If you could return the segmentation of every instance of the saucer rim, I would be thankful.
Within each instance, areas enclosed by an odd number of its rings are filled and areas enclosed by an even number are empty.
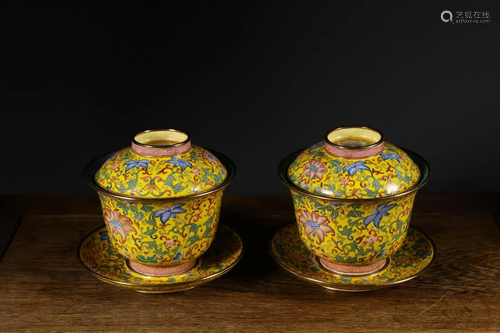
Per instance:
[[[77,256],[81,264],[93,275],[100,280],[116,286],[125,287],[139,292],[150,293],[155,291],[159,293],[161,292],[159,289],[166,288],[166,289],[170,288],[174,289],[171,292],[189,290],[201,284],[208,282],[225,274],[234,268],[239,262],[245,253],[246,247],[240,235],[232,228],[220,222],[218,228],[222,226],[227,228],[238,238],[241,245],[240,249],[240,253],[234,262],[224,269],[213,274],[195,280],[178,282],[174,282],[158,284],[141,284],[119,281],[104,276],[89,268],[83,261],[81,254],[81,249],[85,241],[100,229],[107,229],[105,224],[102,224],[89,232],[81,239],[77,249]],[[133,273],[150,279],[155,279],[160,278],[155,276],[149,276],[135,272]],[[197,263],[194,268],[201,264]],[[199,259],[203,259],[203,255],[199,258]],[[124,256],[122,260],[127,260]],[[203,260],[200,260],[202,266]],[[189,272],[189,271],[182,273],[185,274]],[[162,292],[169,292],[166,290]]]
[[[288,226],[293,225],[296,227],[296,222],[291,222],[279,228],[272,236],[268,243],[268,249],[271,256],[278,265],[290,273],[299,278],[306,281],[311,282],[332,291],[344,291],[353,292],[372,291],[397,285],[411,280],[419,276],[434,264],[437,252],[435,243],[427,234],[418,227],[413,226],[409,226],[408,230],[411,228],[421,233],[430,244],[432,248],[432,252],[433,256],[428,264],[422,269],[415,274],[402,280],[383,283],[346,284],[338,283],[331,283],[323,281],[307,276],[301,274],[285,266],[277,259],[272,250],[272,245],[274,240],[279,232]],[[342,277],[352,278],[351,275],[336,274],[331,272],[334,275]],[[367,276],[371,276],[376,275],[384,271],[388,265],[384,269],[375,273],[364,275]],[[393,260],[389,255],[389,260]]]

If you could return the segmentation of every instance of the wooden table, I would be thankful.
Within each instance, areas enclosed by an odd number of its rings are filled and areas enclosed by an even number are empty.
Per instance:
[[[77,259],[77,246],[84,235],[103,223],[97,196],[0,196],[1,225],[12,231],[20,213],[22,221],[0,264],[0,332],[49,331],[67,332],[82,331],[214,332],[340,332],[348,331],[403,332],[435,331],[444,332],[500,332],[500,236],[499,219],[500,195],[418,195],[411,223],[427,233],[436,243],[437,257],[433,265],[419,277],[399,285],[376,291],[361,293],[335,292],[298,279],[282,269],[271,258],[268,251],[268,241],[276,229],[294,220],[291,196],[224,196],[221,221],[239,232],[247,246],[245,256],[234,269],[222,277],[186,292],[154,295],[138,293],[102,282],[90,274]]]

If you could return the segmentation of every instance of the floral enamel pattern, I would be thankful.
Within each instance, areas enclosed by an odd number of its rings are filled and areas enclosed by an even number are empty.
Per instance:
[[[195,267],[187,272],[177,275],[165,277],[151,277],[142,275],[132,270],[128,267],[126,258],[118,252],[110,241],[108,229],[103,226],[92,232],[84,239],[79,250],[79,255],[82,262],[97,278],[118,286],[145,292],[169,292],[188,289],[211,280],[229,271],[238,262],[242,255],[243,245],[241,240],[237,233],[224,225],[220,225],[212,245],[199,260]]]
[[[363,198],[375,198],[387,196],[402,192],[416,185],[420,177],[420,172],[418,167],[403,150],[389,143],[384,143],[384,148],[382,152],[374,156],[361,159],[349,159],[331,156],[324,148],[325,142],[320,142],[303,151],[290,166],[287,173],[288,177],[294,184],[308,192],[329,197],[358,199]]]
[[[332,199],[319,199],[292,191],[292,196],[295,209],[298,231],[305,245],[317,256],[329,261],[344,264],[364,265],[376,262],[385,258],[396,251],[404,241],[410,220],[415,194],[411,194],[375,203],[339,202]]]
[[[103,165],[96,174],[95,180],[102,187],[112,192],[128,196],[148,198],[175,197],[183,196],[206,191],[217,186],[223,182],[227,175],[227,171],[219,160],[207,150],[197,146],[191,146],[190,150],[183,154],[167,157],[147,157],[135,154],[130,148],[121,149]]]
[[[272,256],[281,266],[299,277],[318,284],[326,288],[344,290],[374,290],[411,279],[415,277],[429,266],[434,256],[434,248],[429,238],[419,231],[410,227],[405,239],[400,249],[391,256],[387,266],[377,273],[361,276],[343,276],[334,274],[323,267],[316,259],[313,253],[303,243],[295,225],[289,224],[277,232],[270,244]]]
[[[180,264],[198,258],[210,245],[217,228],[223,191],[217,191],[210,194],[192,198],[181,202],[173,201],[128,201],[104,195],[99,193],[104,217],[108,230],[108,237],[119,253],[137,262],[148,265],[169,265]]]
[[[299,220],[301,222],[304,228],[305,233],[309,238],[310,240],[314,241],[315,237],[317,237],[320,243],[324,241],[325,235],[327,233],[333,233],[334,231],[327,223],[328,219],[324,216],[320,216],[315,213],[317,212],[309,212],[306,210],[301,210]]]
[[[113,210],[106,208],[104,212],[104,217],[108,224],[110,232],[114,235],[119,235],[115,239],[123,244],[126,242],[127,236],[131,233],[137,233],[136,229],[132,225],[132,220],[125,215],[120,214],[120,213],[117,209]]]

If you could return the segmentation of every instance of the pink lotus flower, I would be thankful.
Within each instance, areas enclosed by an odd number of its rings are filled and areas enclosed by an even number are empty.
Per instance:
[[[365,241],[366,244],[372,244],[376,242],[378,238],[377,236],[368,236]]]
[[[169,248],[173,247],[175,245],[175,241],[171,239],[167,239],[165,242],[165,245]]]
[[[306,163],[303,167],[304,171],[302,172],[301,177],[307,176],[308,177],[308,181],[310,181],[316,178],[320,180],[323,176],[323,173],[327,171],[327,169],[323,163],[322,163],[318,160],[311,160]]]
[[[200,170],[195,167],[193,167],[191,171],[194,175],[199,176],[201,174]]]
[[[106,207],[104,217],[108,224],[111,233],[120,235],[122,245],[125,241],[129,233],[136,232],[135,228],[131,225],[132,221],[127,216],[119,214],[118,210],[111,210]]]
[[[212,164],[216,164],[218,160],[216,159],[214,155],[213,155],[209,152],[207,150],[203,150],[202,153],[202,155],[203,159],[207,160]]]
[[[334,230],[328,225],[328,221],[327,217],[317,215],[316,212],[309,212],[301,209],[299,220],[302,224],[308,237],[312,241],[314,241],[314,237],[318,236],[320,243],[324,241],[325,237],[325,233],[334,233]]]
[[[340,184],[345,186],[348,185],[349,181],[349,179],[347,178],[343,178],[339,180]]]

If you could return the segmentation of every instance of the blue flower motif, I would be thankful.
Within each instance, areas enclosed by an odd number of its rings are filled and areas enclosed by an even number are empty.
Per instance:
[[[192,164],[182,159],[180,159],[176,157],[172,157],[167,163],[174,164],[174,166],[178,167],[182,167],[181,168],[183,172],[187,167],[192,167]]]
[[[155,211],[153,214],[153,218],[161,217],[160,218],[161,221],[164,225],[171,217],[175,218],[177,214],[186,213],[186,209],[180,208],[186,203],[177,203],[168,208],[168,206],[163,209]]]
[[[392,160],[397,160],[399,163],[399,159],[402,158],[398,155],[393,153],[381,153],[381,155],[384,161],[385,160],[389,159]]]
[[[416,255],[421,258],[424,259],[431,255],[433,253],[429,251],[419,250],[417,250]]]
[[[150,162],[149,160],[133,160],[125,162],[125,165],[127,165],[125,171],[127,171],[133,168],[138,168],[138,169],[142,167],[147,169]]]
[[[324,141],[320,141],[309,148],[310,150],[314,150],[323,146],[324,146],[325,142]]]
[[[378,259],[384,256],[387,252],[387,250],[385,249],[381,251],[376,257]]]
[[[309,188],[309,186],[303,182],[301,181],[299,181],[298,184],[298,186],[306,190],[310,189]]]
[[[388,205],[388,201],[378,206],[372,214],[368,216],[363,220],[363,225],[367,226],[372,222],[373,222],[375,227],[378,229],[382,218],[389,215],[388,211],[396,207],[396,204],[394,204]]]
[[[281,244],[277,244],[276,247],[277,252],[282,256],[286,256],[286,253]]]
[[[356,161],[356,162],[346,166],[343,169],[343,171],[347,171],[351,177],[352,176],[358,171],[362,172],[360,171],[366,170],[371,172],[370,168],[366,166],[364,161]]]
[[[103,232],[99,232],[100,237],[100,241],[110,241],[109,234],[108,236],[108,231],[101,231]]]
[[[181,251],[179,251],[175,256],[173,260],[175,262],[181,260],[183,256],[183,252]]]

